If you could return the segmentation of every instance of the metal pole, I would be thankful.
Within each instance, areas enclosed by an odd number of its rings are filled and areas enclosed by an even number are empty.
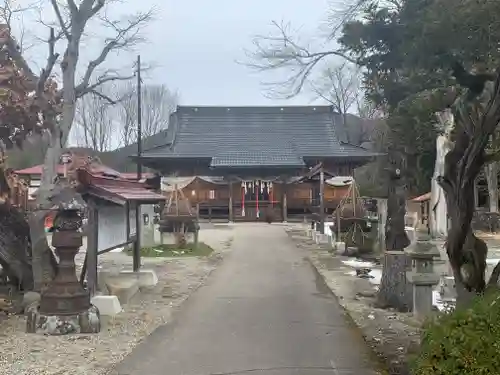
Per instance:
[[[142,159],[141,161],[142,153],[142,118],[141,83],[142,83],[141,76],[141,63],[140,54],[137,57],[137,104],[137,181],[140,181],[142,178]],[[141,232],[140,230],[141,226],[140,213],[140,206],[138,203],[136,206],[136,239],[134,243],[133,266],[133,271],[135,272],[139,270],[141,264],[140,253],[140,236]]]
[[[325,233],[324,227],[325,223],[325,212],[324,197],[325,193],[324,178],[324,170],[323,165],[321,165],[320,174],[320,203],[319,207],[320,219],[320,233],[323,234]]]
[[[137,113],[137,157],[138,155],[137,162],[137,179],[139,182],[142,178],[142,162],[141,158],[142,152],[142,109],[141,86],[142,82],[141,77],[141,61],[140,54],[137,58],[137,104],[138,108]]]

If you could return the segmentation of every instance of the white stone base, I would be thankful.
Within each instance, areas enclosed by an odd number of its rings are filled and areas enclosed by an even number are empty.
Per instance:
[[[120,272],[120,274],[126,275],[130,275],[131,277],[135,276],[137,279],[139,287],[153,287],[157,285],[158,283],[158,278],[156,273],[154,270],[144,269],[142,270],[137,271],[139,272],[134,272],[131,270],[125,270]]]
[[[315,239],[316,244],[327,244],[328,242],[328,237],[326,234],[322,234],[319,232],[317,232],[316,231],[314,241]]]
[[[346,243],[342,242],[336,242],[335,241],[334,248],[338,254],[343,254],[346,250]]]
[[[110,274],[105,272],[101,272],[98,276],[98,280],[105,285],[107,294],[116,296],[119,300],[122,305],[126,305],[139,290],[139,282],[137,277],[131,273],[129,274],[125,274],[121,273],[117,274]]]
[[[117,296],[113,295],[97,295],[91,298],[91,303],[97,307],[101,315],[106,316],[115,316],[123,311],[121,305]]]

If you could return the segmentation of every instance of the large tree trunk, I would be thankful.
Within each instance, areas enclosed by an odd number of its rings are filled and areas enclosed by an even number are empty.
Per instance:
[[[455,283],[457,290],[457,305],[466,305],[475,294],[483,293],[485,286],[485,276],[487,248],[484,242],[476,238],[471,229],[471,223],[474,211],[474,182],[484,163],[484,148],[487,140],[483,144],[482,140],[469,135],[462,127],[457,127],[455,145],[445,159],[445,169],[444,176],[440,179],[440,183],[444,190],[450,219],[450,226],[447,239],[446,248],[450,263],[455,279]]]
[[[32,250],[32,262],[34,285],[34,291],[40,291],[55,275],[55,257],[48,243],[45,231],[45,220],[52,207],[51,201],[57,177],[57,168],[62,150],[58,135],[57,127],[51,134],[50,145],[46,153],[40,186],[37,192],[35,208],[29,216],[28,221],[30,229],[30,233]]]
[[[50,138],[50,145],[46,153],[40,187],[38,191],[36,202],[37,209],[31,214],[29,220],[32,243],[33,270],[35,290],[39,290],[54,277],[55,266],[55,257],[47,242],[44,225],[47,214],[57,200],[55,196],[56,192],[55,186],[57,182],[57,167],[59,163],[63,148],[66,144],[75,116],[76,102],[75,75],[79,52],[79,45],[81,34],[75,35],[70,39],[62,62],[61,61],[63,88],[62,94],[63,102],[62,112],[58,121],[54,121],[54,127],[51,131]]]
[[[407,256],[403,250],[411,243],[405,231],[406,197],[406,187],[402,171],[404,162],[401,156],[392,160],[391,164],[389,188],[387,204],[387,217],[385,225],[385,241],[387,250],[384,255],[384,259],[382,279],[377,297],[377,306],[384,308],[391,307],[403,312],[410,311],[413,304],[413,296],[411,286],[406,277],[406,273],[410,264]]]
[[[484,168],[485,174],[487,182],[489,197],[489,211],[497,213],[499,211],[498,202],[499,204],[498,182],[498,178],[499,166],[498,162],[494,162],[487,164]]]

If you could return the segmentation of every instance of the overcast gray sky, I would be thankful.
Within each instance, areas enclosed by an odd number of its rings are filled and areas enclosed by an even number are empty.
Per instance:
[[[252,39],[256,34],[268,35],[276,29],[271,25],[272,21],[289,21],[295,29],[300,29],[301,38],[308,41],[315,36],[319,40],[319,27],[325,27],[329,0],[144,0],[122,0],[109,7],[110,18],[116,19],[123,15],[157,8],[156,18],[144,32],[148,42],[138,47],[143,61],[154,63],[158,67],[147,76],[145,82],[165,83],[172,89],[179,91],[182,105],[254,105],[285,104],[284,100],[272,101],[265,97],[260,83],[264,80],[277,81],[280,77],[277,73],[269,74],[256,73],[247,67],[236,63],[236,60],[245,60],[244,49],[252,47]],[[79,73],[81,74],[88,60],[97,56],[102,48],[104,35],[95,24],[90,24],[86,29],[87,36],[82,43]],[[49,1],[45,0],[41,15],[36,12],[25,15],[24,28],[32,36],[26,39],[45,38],[48,29],[37,21],[40,17],[47,23],[55,18]],[[24,52],[37,71],[46,64],[47,46],[39,41],[36,46]],[[135,54],[122,53],[118,56],[112,56],[107,59],[105,67],[116,67],[134,59]],[[291,100],[286,104],[310,104],[313,95],[307,94]],[[17,20],[13,26],[18,30],[21,26]],[[21,4],[33,2],[29,0],[20,0]]]
[[[147,30],[150,42],[140,48],[143,60],[156,62],[159,66],[151,75],[151,80],[165,83],[180,92],[181,104],[193,105],[270,105],[274,102],[264,97],[260,83],[266,76],[251,71],[248,67],[237,64],[235,60],[245,59],[244,48],[250,48],[253,34],[267,34],[272,31],[271,21],[289,20],[304,36],[317,34],[317,29],[325,20],[328,7],[328,0],[211,0],[165,0],[160,4],[158,20]],[[310,104],[311,94],[292,100],[288,104]],[[273,101],[277,103],[284,104],[284,101]],[[280,77],[274,74],[271,79]]]

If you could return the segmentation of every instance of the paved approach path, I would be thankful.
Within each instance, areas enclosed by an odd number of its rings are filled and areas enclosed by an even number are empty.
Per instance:
[[[307,260],[303,251],[295,247],[281,225],[249,224],[235,226],[233,250],[220,267],[210,278],[207,284],[194,293],[181,309],[174,322],[158,329],[134,350],[115,370],[114,375],[220,375],[239,374],[274,375],[372,375],[376,373],[365,345],[358,332],[348,324],[341,308]]]

